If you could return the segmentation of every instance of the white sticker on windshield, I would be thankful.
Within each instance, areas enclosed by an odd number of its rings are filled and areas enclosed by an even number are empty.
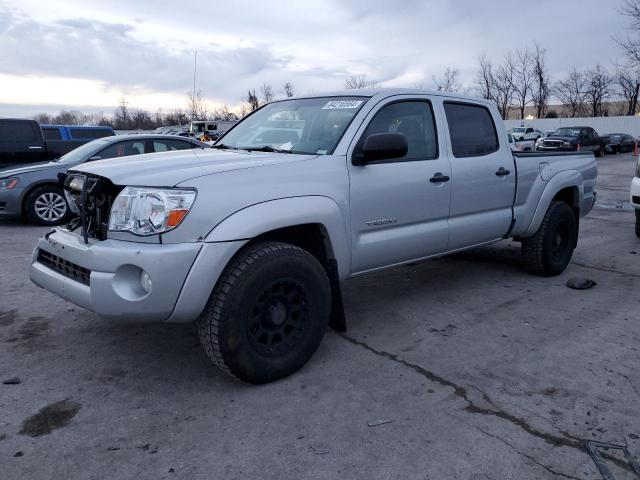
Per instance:
[[[325,104],[321,109],[356,109],[364,102],[360,100],[337,100],[335,101],[330,101]]]

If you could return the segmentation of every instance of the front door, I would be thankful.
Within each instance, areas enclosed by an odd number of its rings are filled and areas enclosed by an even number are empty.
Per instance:
[[[451,184],[449,180],[451,175],[448,157],[439,144],[438,133],[443,127],[436,124],[432,102],[427,98],[401,97],[379,105],[370,112],[357,135],[358,140],[350,152],[349,161],[352,247],[352,273],[358,273],[439,253],[446,251],[448,239],[448,220]],[[402,133],[407,138],[408,152],[405,157],[388,160],[380,160],[361,166],[351,164],[351,158],[359,153],[366,137],[373,133]]]

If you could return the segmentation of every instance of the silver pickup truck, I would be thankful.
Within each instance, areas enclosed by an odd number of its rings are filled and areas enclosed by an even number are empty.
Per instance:
[[[66,198],[79,217],[67,226],[53,229],[37,242],[29,274],[36,284],[102,316],[122,321],[196,322],[203,347],[213,363],[227,373],[250,383],[264,383],[286,376],[303,366],[316,350],[328,325],[338,330],[346,329],[340,284],[344,279],[398,265],[444,255],[512,237],[521,243],[524,268],[537,275],[557,275],[565,269],[577,244],[579,220],[594,206],[597,166],[593,154],[512,154],[501,117],[490,102],[443,93],[396,89],[352,91],[287,99],[265,105],[234,126],[211,150],[190,150],[92,162],[69,170],[65,183]]]

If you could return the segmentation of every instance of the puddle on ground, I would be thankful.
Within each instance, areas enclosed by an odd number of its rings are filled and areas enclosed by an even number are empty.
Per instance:
[[[26,419],[23,423],[19,434],[28,435],[34,437],[50,434],[54,430],[68,425],[81,408],[81,404],[68,399],[67,399],[48,405],[40,410],[39,412]]]

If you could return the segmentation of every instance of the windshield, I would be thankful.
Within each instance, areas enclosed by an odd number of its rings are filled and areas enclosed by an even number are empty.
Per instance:
[[[300,154],[331,154],[353,118],[370,97],[353,96],[351,97],[326,97],[280,101],[266,105],[239,123],[218,141],[217,145],[226,147],[249,150],[262,149],[274,149]]]
[[[554,136],[573,137],[578,137],[580,134],[580,129],[568,128],[558,128],[553,134]]]
[[[78,147],[64,155],[55,161],[62,163],[80,163],[87,160],[100,149],[108,144],[110,142],[100,139],[98,139],[85,144]]]

